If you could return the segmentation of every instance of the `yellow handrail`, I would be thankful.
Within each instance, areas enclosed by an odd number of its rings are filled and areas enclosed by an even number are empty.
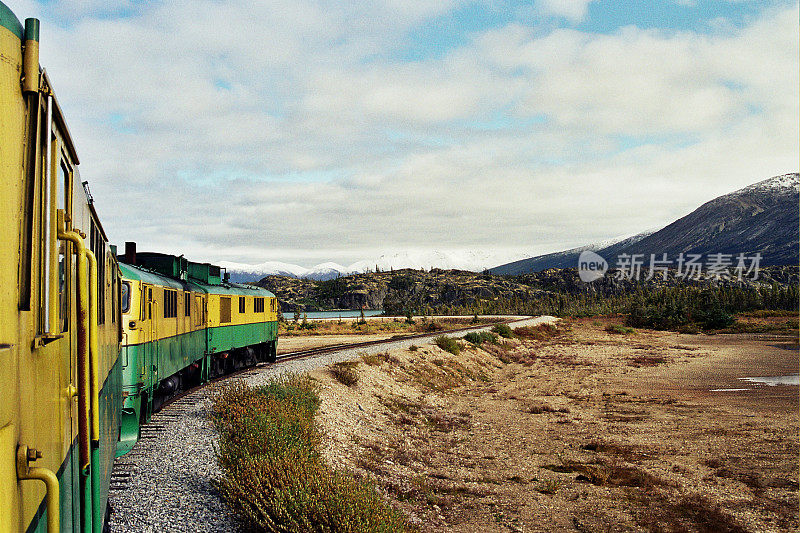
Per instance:
[[[90,337],[89,350],[92,422],[92,440],[98,442],[100,437],[99,410],[99,344],[98,321],[98,267],[96,258],[93,252],[87,248],[83,250],[89,266],[89,325]]]
[[[46,493],[47,525],[47,529],[48,533],[59,533],[60,529],[60,516],[59,483],[57,476],[49,469],[38,467],[30,467],[28,462],[41,457],[41,453],[36,452],[36,450],[30,450],[25,446],[20,446],[17,451],[17,477],[21,480],[40,480],[45,483]]]
[[[87,281],[86,249],[83,240],[79,234],[73,231],[66,231],[63,216],[63,210],[58,211],[58,239],[68,241],[75,245],[75,255],[77,259],[77,283],[80,288],[78,306],[78,352],[79,374],[78,378],[79,402],[79,432],[81,436],[80,457],[80,469],[84,470],[89,467],[91,461],[90,456],[91,441],[89,431],[91,405],[90,380],[90,356],[88,342],[89,328],[89,296],[86,291]]]

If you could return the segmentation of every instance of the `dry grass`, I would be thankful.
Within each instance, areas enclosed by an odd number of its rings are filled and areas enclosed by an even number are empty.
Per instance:
[[[296,323],[292,321],[279,323],[279,336],[315,336],[334,335],[387,334],[398,335],[442,331],[453,329],[475,324],[471,318],[452,318],[440,317],[433,320],[424,317],[410,324],[403,318],[390,318],[369,320],[364,324],[354,320],[307,320]],[[481,318],[478,323],[490,324],[496,322],[498,319],[486,318]]]
[[[635,367],[648,367],[655,366],[666,363],[667,361],[665,357],[658,355],[644,354],[642,355],[638,355],[628,359],[628,364]]]
[[[393,356],[388,352],[379,352],[372,354],[361,354],[361,361],[370,366],[379,366],[384,363],[388,363],[391,365],[397,364],[400,362],[397,357]]]
[[[564,332],[555,325],[551,324],[541,324],[534,326],[518,327],[513,330],[514,335],[520,338],[528,340],[544,340],[559,336]]]
[[[533,400],[523,401],[522,411],[532,414],[555,413],[569,413],[570,411],[568,407],[554,408],[548,403],[543,401]]]
[[[631,500],[637,503],[639,507],[634,509],[635,518],[644,531],[656,533],[695,531],[702,533],[747,533],[749,530],[743,526],[732,516],[726,512],[717,504],[699,494],[692,494],[680,496],[676,499],[672,499],[669,495],[659,491],[653,491],[646,493],[637,491],[628,493]]]

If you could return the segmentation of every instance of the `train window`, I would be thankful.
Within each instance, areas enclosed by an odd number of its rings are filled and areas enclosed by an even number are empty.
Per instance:
[[[148,287],[147,294],[147,317],[148,319],[152,319],[152,306],[153,298],[152,289]]]
[[[201,326],[203,322],[202,313],[202,297],[198,296],[194,296],[195,306],[195,310],[194,308],[195,316],[195,326]]]
[[[90,229],[90,242],[91,250],[95,257],[97,265],[97,289],[98,324],[104,324],[105,320],[105,279],[106,265],[105,248],[106,244],[100,231],[96,224],[92,222]]]
[[[69,248],[72,246],[66,241],[58,240],[58,277],[59,307],[58,320],[59,318],[59,329],[63,332],[67,331],[69,326],[70,296],[68,288],[68,276],[72,266],[69,256]],[[62,210],[66,213],[68,207],[67,202],[67,194],[66,192],[69,188],[69,171],[65,162],[62,161],[58,168],[57,185],[56,208]]]
[[[242,314],[246,312],[246,302],[245,297],[239,297],[239,313]]]
[[[220,297],[220,323],[227,323],[231,322],[231,297]]]
[[[117,310],[117,295],[118,297],[116,274],[113,270],[109,270],[110,274],[111,298],[111,322],[114,324]]]
[[[190,317],[191,315],[191,293],[187,291],[188,292],[184,292],[184,316],[186,317]]]
[[[256,297],[254,300],[254,312],[257,313],[263,313],[264,311],[264,298],[262,297]]]
[[[177,317],[177,291],[173,290],[164,289],[164,305],[163,318],[172,318]]]
[[[130,285],[128,281],[123,281],[121,285],[121,294],[120,298],[121,308],[121,313],[127,313],[130,308]]]
[[[277,309],[277,301],[275,298],[271,298],[270,301],[270,308],[272,312],[275,312]]]

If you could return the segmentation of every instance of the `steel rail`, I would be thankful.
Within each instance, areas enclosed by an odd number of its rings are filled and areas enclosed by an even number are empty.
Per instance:
[[[532,318],[532,317],[504,319],[490,324],[475,325],[462,328],[396,336],[386,339],[332,345],[316,348],[291,352],[278,356],[274,363],[261,363],[240,369],[225,375],[216,377],[179,393],[165,401],[154,414],[163,410],[171,404],[192,393],[212,385],[235,377],[243,373],[252,371],[257,368],[262,368],[283,362],[326,354],[344,350],[355,349],[410,340],[434,337],[447,334],[460,333],[490,327],[499,324],[508,324]]]

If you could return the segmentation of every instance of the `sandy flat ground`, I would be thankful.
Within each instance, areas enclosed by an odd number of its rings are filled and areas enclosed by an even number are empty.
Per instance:
[[[310,336],[280,337],[278,341],[277,353],[280,355],[296,351],[361,342],[373,341],[390,339],[393,335],[377,335],[340,335]]]
[[[423,531],[794,531],[798,528],[798,386],[767,387],[741,382],[740,377],[797,374],[798,364],[797,337],[728,335],[706,336],[644,331],[631,335],[607,334],[604,321],[585,320],[561,323],[558,335],[509,341],[500,346],[466,347],[456,356],[430,345],[413,351],[397,350],[363,360],[356,367],[360,381],[350,388],[336,381],[328,370],[315,371],[323,400],[319,418],[327,434],[325,454],[334,465],[374,479],[385,495]],[[722,388],[747,388],[736,392],[710,392]]]

